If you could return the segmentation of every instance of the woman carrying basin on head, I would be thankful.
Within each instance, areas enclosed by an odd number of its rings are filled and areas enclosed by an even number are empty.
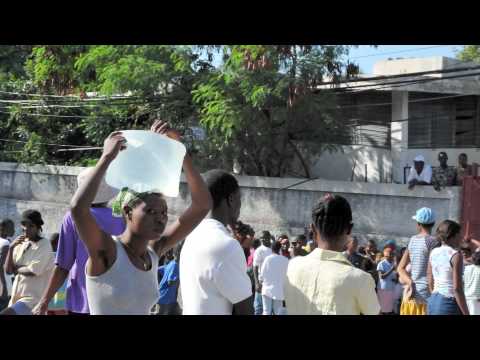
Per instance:
[[[190,189],[192,202],[189,208],[173,223],[167,227],[167,204],[161,193],[145,192],[139,193],[127,188],[122,189],[112,206],[114,214],[125,217],[126,231],[120,237],[113,237],[101,231],[89,211],[91,202],[94,198],[101,180],[112,162],[121,150],[125,150],[125,139],[120,132],[114,132],[105,140],[103,154],[90,177],[76,192],[71,203],[73,218],[81,238],[85,243],[89,256],[86,268],[86,276],[87,294],[92,315],[111,315],[120,314],[147,315],[159,297],[157,277],[158,261],[159,257],[187,236],[209,212],[212,202],[210,194],[201,176],[194,168],[190,157],[185,155],[183,167],[188,185]],[[169,129],[168,124],[157,120],[150,129],[156,133],[165,135],[175,140],[180,140],[180,135],[174,130]]]

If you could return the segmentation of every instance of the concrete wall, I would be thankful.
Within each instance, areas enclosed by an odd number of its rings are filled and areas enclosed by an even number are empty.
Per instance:
[[[369,146],[364,146],[354,145],[352,146],[341,146],[341,150],[332,153],[326,152],[321,155],[312,165],[312,176],[328,180],[351,181],[352,175],[352,170],[355,165],[353,181],[365,182],[365,164],[367,167],[367,178],[368,182],[390,182],[392,165],[391,151],[387,149],[376,148]]]
[[[404,185],[318,180],[299,185],[289,190],[280,190],[298,182],[298,179],[237,176],[242,192],[241,220],[252,225],[257,232],[267,229],[277,235],[281,232],[296,234],[303,232],[303,227],[311,222],[311,209],[322,195],[328,191],[344,195],[350,201],[354,215],[354,232],[362,238],[371,237],[381,241],[392,237],[400,241],[405,241],[415,232],[415,226],[411,218],[417,209],[424,206],[430,206],[435,210],[439,219],[451,218],[459,221],[460,213],[460,188],[451,188],[437,193],[431,188],[419,188],[409,191]],[[35,208],[42,212],[45,222],[44,231],[47,235],[58,230],[64,215],[68,208],[68,203],[76,188],[76,176],[83,168],[44,166],[26,166],[0,162],[0,217],[10,217],[16,222],[18,231],[18,222],[21,212],[29,208]],[[180,195],[176,198],[167,198],[170,220],[176,218],[185,208],[189,201],[187,185],[182,181]]]
[[[433,166],[439,166],[438,159],[438,152],[445,151],[448,155],[449,159],[448,164],[455,167],[458,163],[458,155],[462,153],[466,153],[470,164],[475,162],[480,164],[480,148],[464,148],[414,149],[400,149],[394,152],[389,150],[362,146],[342,146],[343,151],[322,154],[315,162],[312,167],[312,176],[327,180],[350,181],[354,162],[356,160],[356,165],[354,177],[354,181],[360,182],[364,182],[365,172],[365,165],[367,165],[367,170],[368,182],[381,183],[390,183],[392,171],[395,174],[394,181],[403,185],[403,172],[405,166],[413,166],[413,159],[420,154],[424,156],[427,163]]]

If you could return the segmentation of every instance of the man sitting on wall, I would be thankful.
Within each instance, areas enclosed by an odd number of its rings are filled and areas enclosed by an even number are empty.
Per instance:
[[[410,172],[407,180],[409,189],[413,189],[417,185],[431,185],[432,173],[432,169],[430,165],[425,165],[425,160],[422,155],[418,155],[414,160],[414,167],[410,169]]]
[[[456,185],[457,174],[457,170],[453,167],[447,166],[448,157],[445,152],[440,152],[438,156],[438,160],[441,165],[433,170],[432,178],[432,182],[434,189],[438,191],[442,188],[449,186],[453,186]]]
[[[467,154],[463,153],[461,153],[458,158],[457,175],[457,185],[462,187],[463,183],[463,178],[466,176],[472,176],[473,174],[473,166],[468,164],[468,159]]]

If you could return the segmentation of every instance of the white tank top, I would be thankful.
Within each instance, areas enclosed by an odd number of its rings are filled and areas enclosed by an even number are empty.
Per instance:
[[[454,297],[453,274],[452,257],[459,252],[448,245],[441,245],[443,246],[433,249],[430,256],[430,260],[431,264],[433,277],[434,281],[434,292],[440,293],[443,296],[452,298]]]
[[[123,246],[117,238],[113,236],[116,246],[116,260],[109,270],[100,276],[90,276],[86,273],[86,288],[90,311],[91,315],[148,315],[153,306],[156,304],[159,298],[158,273],[158,268],[159,258],[151,248],[147,248],[152,264],[152,268],[148,271],[141,271],[132,264]]]

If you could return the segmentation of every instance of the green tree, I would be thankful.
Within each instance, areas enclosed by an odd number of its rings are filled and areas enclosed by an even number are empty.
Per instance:
[[[98,152],[57,152],[58,148],[49,146],[43,147],[42,143],[72,144],[100,146],[107,135],[114,130],[126,128],[146,128],[153,118],[159,116],[169,119],[176,126],[187,128],[194,117],[190,91],[195,72],[191,64],[197,59],[188,47],[123,45],[97,45],[91,46],[79,45],[71,46],[44,45],[32,47],[29,55],[24,58],[6,57],[17,66],[23,64],[24,81],[15,89],[11,87],[7,90],[44,94],[44,97],[30,97],[2,94],[4,101],[22,101],[21,106],[8,105],[4,120],[0,126],[0,134],[8,134],[19,141],[29,141],[26,147],[18,143],[9,143],[3,145],[4,150],[17,152],[3,152],[2,160],[72,164],[83,164],[91,162]],[[127,95],[119,98],[107,98],[103,101],[89,101],[86,92],[96,92],[98,96]],[[9,66],[8,73],[10,79],[15,67]],[[39,153],[33,156],[34,149]],[[32,136],[35,141],[30,143]]]
[[[200,122],[207,129],[208,149],[215,155],[210,157],[211,166],[218,162],[218,158],[223,160],[223,165],[231,168],[234,163],[240,166],[245,174],[253,175],[274,176],[296,175],[311,177],[310,163],[312,158],[325,150],[336,150],[335,146],[329,143],[329,137],[344,132],[344,127],[336,121],[331,109],[334,98],[327,93],[319,93],[317,87],[328,76],[334,80],[340,79],[342,75],[354,76],[359,68],[340,60],[348,53],[348,46],[309,46],[291,45],[273,46],[265,45],[245,46],[223,46],[223,64],[221,68],[208,74],[196,83],[193,95],[194,102],[199,105]],[[301,164],[300,172],[294,164]]]
[[[336,147],[329,144],[330,136],[344,133],[344,127],[336,121],[331,109],[334,100],[326,91],[318,92],[316,86],[327,78],[337,80],[345,76],[354,76],[359,68],[342,60],[349,50],[349,46],[263,45],[209,46],[136,45],[47,45],[25,46],[0,46],[0,75],[5,81],[0,82],[0,136],[12,142],[0,142],[1,160],[58,164],[86,164],[94,162],[100,151],[60,152],[61,148],[50,144],[63,144],[101,146],[108,133],[118,129],[145,128],[157,117],[169,120],[188,135],[192,135],[191,128],[199,125],[206,129],[206,141],[198,141],[192,136],[187,136],[191,145],[198,149],[196,159],[204,169],[221,166],[230,170],[234,164],[239,165],[245,174],[272,176],[296,175],[311,177],[310,158],[326,150],[334,151]],[[220,68],[214,65],[220,57]],[[86,94],[94,92],[95,100]],[[40,95],[19,95],[14,92]]]
[[[471,61],[480,62],[480,45],[467,45],[459,52],[457,54],[457,58],[464,61]]]

